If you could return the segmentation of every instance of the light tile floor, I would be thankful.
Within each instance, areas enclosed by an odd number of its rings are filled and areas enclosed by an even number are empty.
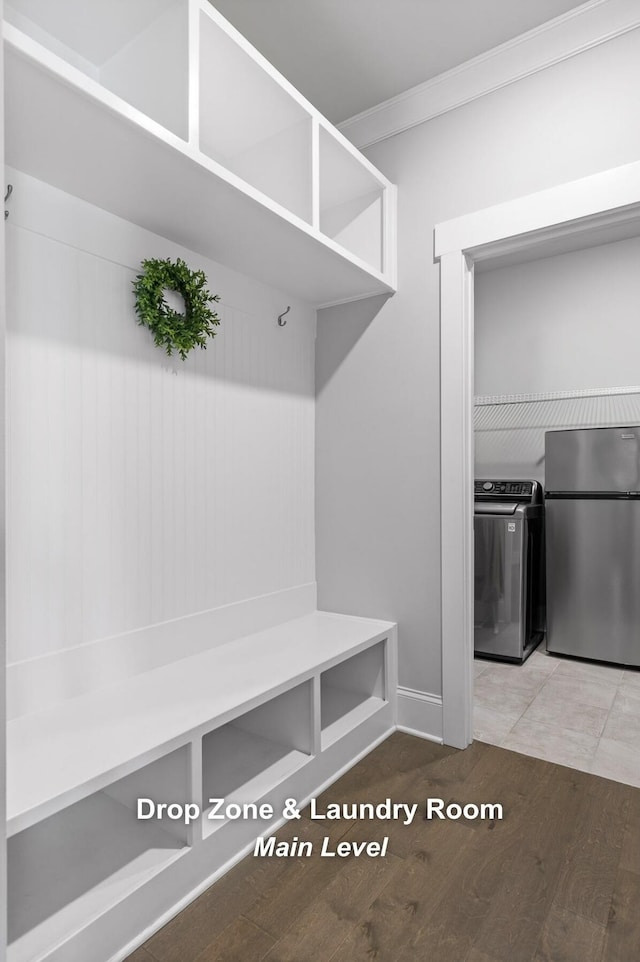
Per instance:
[[[640,787],[640,671],[559,657],[546,653],[543,643],[522,666],[479,659],[475,660],[474,738],[485,742]]]

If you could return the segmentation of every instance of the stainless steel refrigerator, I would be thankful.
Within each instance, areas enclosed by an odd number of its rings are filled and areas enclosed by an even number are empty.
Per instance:
[[[636,666],[640,665],[640,426],[629,427],[547,431],[545,438],[547,616],[547,649],[552,652]]]

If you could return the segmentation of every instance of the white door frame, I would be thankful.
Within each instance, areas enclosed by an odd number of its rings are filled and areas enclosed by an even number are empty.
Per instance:
[[[473,299],[474,263],[515,254],[525,260],[529,256],[542,256],[640,234],[640,161],[574,181],[436,225],[434,236],[434,253],[440,263],[441,413],[441,567],[443,742],[462,749],[473,741],[473,683],[473,376],[474,362]]]

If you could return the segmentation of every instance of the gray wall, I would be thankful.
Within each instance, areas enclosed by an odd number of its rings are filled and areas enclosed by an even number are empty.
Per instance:
[[[447,537],[447,518],[441,519],[439,507],[439,267],[433,260],[433,227],[440,221],[640,158],[640,125],[637,120],[637,92],[640,87],[640,32],[636,30],[368,149],[369,158],[399,187],[399,291],[375,313],[358,304],[321,312],[317,336],[317,571],[320,606],[334,610],[393,618],[399,622],[401,686],[438,694],[441,690],[440,580],[440,531]]]
[[[551,394],[556,392],[591,391],[640,385],[640,237],[476,274],[475,288],[475,395]],[[640,393],[606,394],[557,399],[539,399],[524,403],[480,405],[475,410],[475,476],[536,478],[544,484],[545,430],[640,422]]]
[[[640,384],[640,236],[587,249],[477,274],[475,281],[475,395],[487,395],[554,392]]]

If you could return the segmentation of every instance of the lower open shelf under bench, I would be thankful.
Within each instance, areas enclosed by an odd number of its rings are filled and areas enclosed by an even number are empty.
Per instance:
[[[155,822],[138,822],[133,810],[100,791],[9,839],[8,844],[8,876],[9,959],[13,962],[34,962],[86,924],[122,900],[187,851],[187,846]]]
[[[313,688],[310,680],[291,689],[231,722],[206,734],[202,741],[203,808],[203,832],[206,837],[226,823],[222,820],[209,819],[211,798],[224,799],[226,803],[258,803],[281,784],[294,772],[309,761],[313,752]]]

